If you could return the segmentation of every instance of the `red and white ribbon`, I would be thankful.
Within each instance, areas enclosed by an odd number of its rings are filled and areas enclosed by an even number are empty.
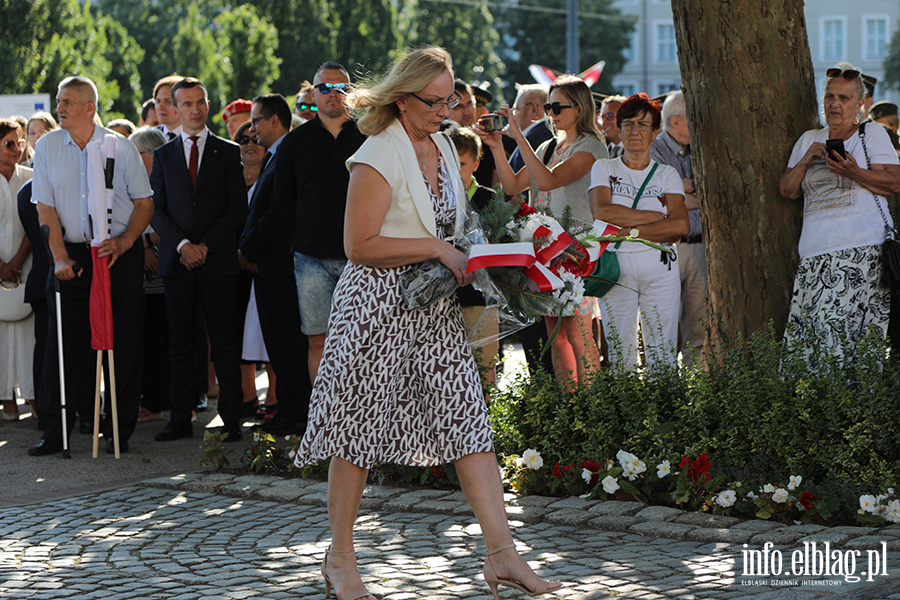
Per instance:
[[[535,262],[534,244],[523,242],[521,243],[491,244],[472,245],[470,252],[466,273],[470,273],[476,270],[487,267],[515,266],[522,267],[531,267]]]
[[[619,227],[599,220],[595,220],[591,232],[596,237],[614,235],[619,231]],[[597,261],[602,253],[606,249],[610,242],[586,242],[585,245],[591,262],[593,263]]]

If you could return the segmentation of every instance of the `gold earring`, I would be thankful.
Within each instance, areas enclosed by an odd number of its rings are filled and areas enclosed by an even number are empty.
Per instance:
[[[854,124],[858,125],[860,123],[858,115],[854,120]]]

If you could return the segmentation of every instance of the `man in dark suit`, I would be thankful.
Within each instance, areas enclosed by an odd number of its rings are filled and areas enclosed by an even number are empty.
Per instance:
[[[308,340],[302,332],[293,262],[292,244],[294,233],[294,218],[280,218],[270,209],[275,191],[275,156],[285,135],[291,131],[291,108],[281,94],[268,94],[253,99],[250,134],[255,135],[259,145],[267,148],[263,168],[251,192],[250,211],[240,241],[239,259],[241,267],[254,272],[254,290],[264,342],[276,377],[277,416],[261,428],[274,435],[302,434],[306,428],[309,400],[312,388],[307,366]]]
[[[213,359],[220,385],[218,410],[224,424],[225,441],[241,441],[240,417],[243,399],[240,370],[240,339],[234,316],[234,290],[238,274],[236,233],[241,229],[248,213],[245,179],[238,146],[211,133],[206,126],[209,106],[206,88],[195,78],[183,78],[170,88],[173,108],[182,124],[182,134],[155,151],[150,179],[156,208],[152,224],[161,239],[157,272],[163,279],[170,333],[170,397],[173,405],[170,421],[164,430],[154,437],[160,442],[192,436],[191,412],[196,406],[193,360],[196,341],[194,331],[198,298],[204,310]]]

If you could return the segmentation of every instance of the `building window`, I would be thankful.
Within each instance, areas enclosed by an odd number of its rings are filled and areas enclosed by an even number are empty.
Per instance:
[[[843,18],[825,18],[822,22],[822,56],[823,60],[842,60],[845,56],[845,24]]]
[[[677,50],[675,38],[674,24],[661,24],[657,26],[657,62],[677,62]]]
[[[636,84],[632,83],[622,83],[617,85],[619,92],[622,96],[629,97],[636,93]]]
[[[638,59],[638,38],[639,36],[637,31],[632,31],[629,35],[629,44],[623,51],[623,56],[627,62],[636,62]]]
[[[884,16],[879,16],[875,17],[868,17],[863,19],[863,36],[864,42],[863,55],[865,59],[872,60],[880,60],[885,58],[887,54],[888,36],[888,18]]]
[[[654,97],[659,96],[666,94],[671,91],[679,89],[679,84],[674,82],[664,82],[662,83],[658,83],[656,87],[656,92]]]

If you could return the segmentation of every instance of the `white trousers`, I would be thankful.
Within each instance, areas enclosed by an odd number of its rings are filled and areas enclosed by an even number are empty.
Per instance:
[[[681,285],[681,301],[680,324],[683,344],[681,350],[684,365],[689,367],[700,354],[705,342],[707,315],[707,267],[704,242],[691,244],[685,243],[676,244]]]
[[[620,252],[618,256],[620,275],[617,284],[601,300],[601,309],[603,329],[609,348],[609,357],[612,365],[631,370],[637,363],[639,350],[638,337],[638,325],[640,321],[648,369],[657,364],[676,365],[677,353],[677,338],[681,291],[680,277],[677,264],[664,265],[660,259],[660,251],[650,249],[634,252]]]

